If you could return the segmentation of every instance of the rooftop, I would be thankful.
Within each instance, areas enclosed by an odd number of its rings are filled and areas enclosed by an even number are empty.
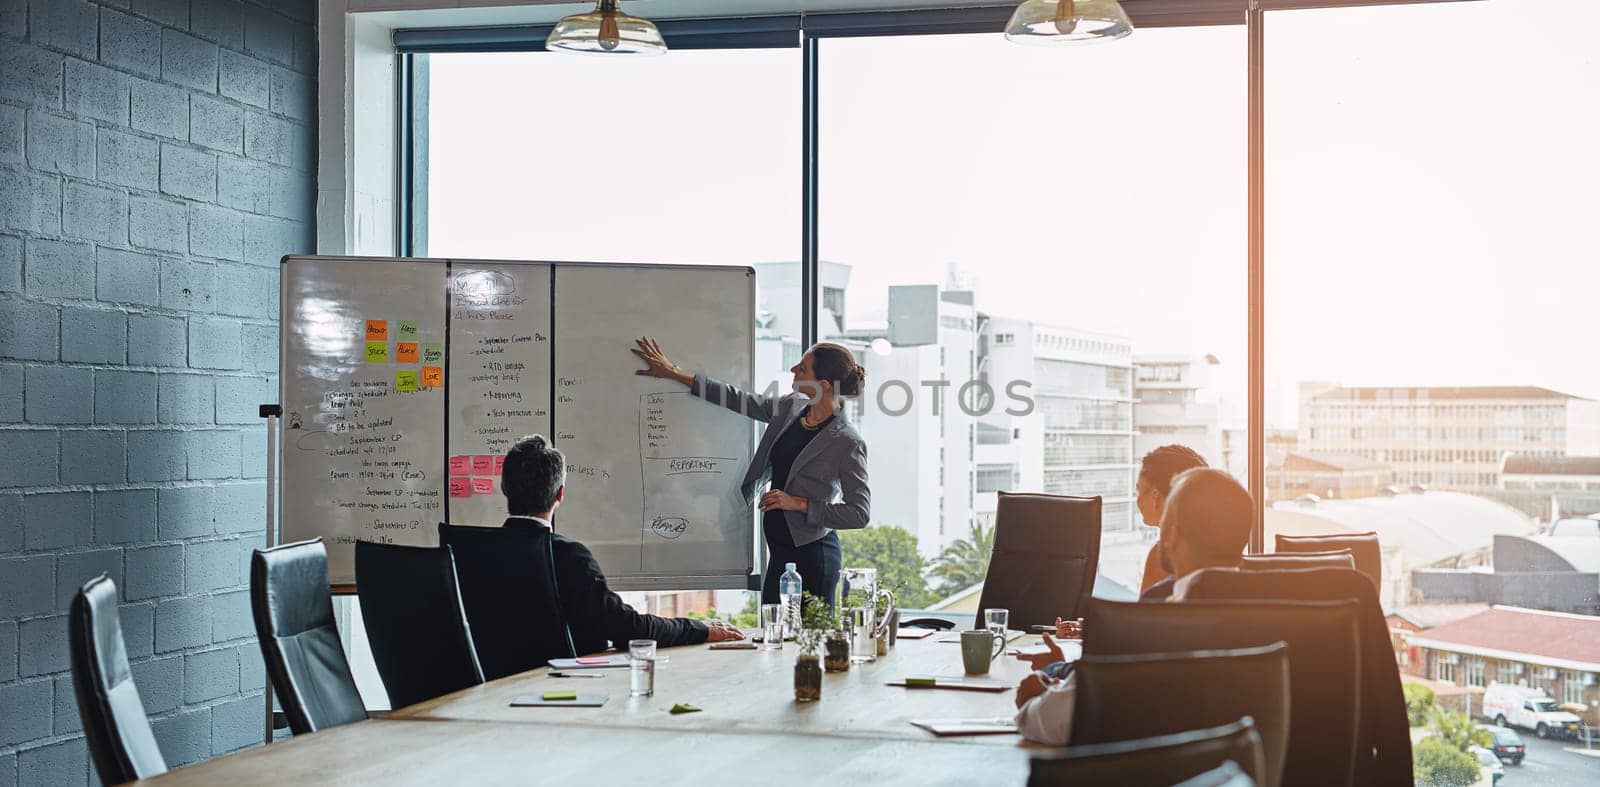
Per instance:
[[[1397,607],[1386,611],[1386,617],[1390,616],[1397,617],[1423,629],[1430,629],[1458,621],[1478,614],[1490,609],[1490,605],[1483,603],[1445,603],[1441,604],[1420,604]]]
[[[1268,468],[1305,469],[1323,469],[1348,472],[1392,469],[1388,464],[1353,454],[1333,452],[1303,451],[1284,452],[1275,462],[1269,459]]]
[[[1284,501],[1276,503],[1266,511],[1266,535],[1269,546],[1276,534],[1305,535],[1339,532],[1377,532],[1384,550],[1399,550],[1407,569],[1428,567],[1462,554],[1491,549],[1495,535],[1531,535],[1537,528],[1530,518],[1503,503],[1464,493],[1429,491],[1368,498],[1322,500],[1315,502]]]
[[[1505,457],[1502,474],[1589,476],[1600,476],[1600,457],[1543,457],[1513,454]]]
[[[1520,660],[1577,670],[1600,671],[1600,617],[1524,609],[1515,607],[1496,606],[1473,616],[1411,635],[1410,642],[1414,645],[1465,653]]]
[[[1347,400],[1395,402],[1441,400],[1525,400],[1534,399],[1569,400],[1582,398],[1541,387],[1526,386],[1422,387],[1385,386],[1381,387],[1337,387],[1321,392],[1313,397],[1313,401],[1338,401]]]

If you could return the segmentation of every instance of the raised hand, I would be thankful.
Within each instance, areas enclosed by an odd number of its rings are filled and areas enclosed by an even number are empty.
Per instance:
[[[685,373],[683,369],[669,359],[654,340],[648,337],[642,337],[636,340],[636,346],[629,350],[646,364],[646,369],[636,370],[637,375],[676,380],[687,385],[692,383],[692,376]]]

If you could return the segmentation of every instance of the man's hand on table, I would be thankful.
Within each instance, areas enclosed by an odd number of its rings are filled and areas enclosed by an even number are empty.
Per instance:
[[[744,640],[744,634],[738,629],[723,621],[717,620],[706,621],[707,629],[707,643],[735,640]]]
[[[1036,671],[1024,677],[1017,688],[1015,696],[1015,704],[1019,708],[1026,704],[1028,700],[1043,693],[1053,681],[1042,672]]]
[[[1041,639],[1046,647],[1046,652],[1029,655],[1018,654],[1017,659],[1029,662],[1031,669],[1039,670],[1050,664],[1066,660],[1059,646],[1049,634],[1044,634]]]

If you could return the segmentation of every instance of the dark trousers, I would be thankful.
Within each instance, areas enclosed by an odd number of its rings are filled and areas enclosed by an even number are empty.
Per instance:
[[[840,541],[836,532],[829,532],[824,538],[797,548],[785,522],[765,517],[764,528],[769,554],[769,559],[763,579],[762,604],[779,603],[779,581],[785,570],[785,563],[793,562],[801,576],[804,591],[826,600],[831,607],[834,603],[842,560]]]

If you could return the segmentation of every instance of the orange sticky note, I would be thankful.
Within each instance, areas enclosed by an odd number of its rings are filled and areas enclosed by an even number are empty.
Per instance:
[[[388,337],[388,329],[386,320],[365,320],[365,333],[367,341],[386,341]]]
[[[397,362],[402,363],[418,363],[420,359],[419,343],[415,342],[397,342]]]
[[[449,474],[453,476],[458,475],[471,475],[471,457],[463,455],[451,456],[448,463]]]
[[[478,455],[472,457],[472,475],[490,475],[493,470],[493,457],[488,455]]]
[[[424,388],[438,388],[443,386],[443,370],[441,366],[423,366],[421,370],[421,386]]]
[[[449,497],[454,498],[463,498],[470,497],[472,493],[471,479],[464,477],[453,477],[449,479],[448,490]]]
[[[493,478],[471,478],[472,489],[475,494],[486,494],[491,495],[495,493],[495,486]]]

